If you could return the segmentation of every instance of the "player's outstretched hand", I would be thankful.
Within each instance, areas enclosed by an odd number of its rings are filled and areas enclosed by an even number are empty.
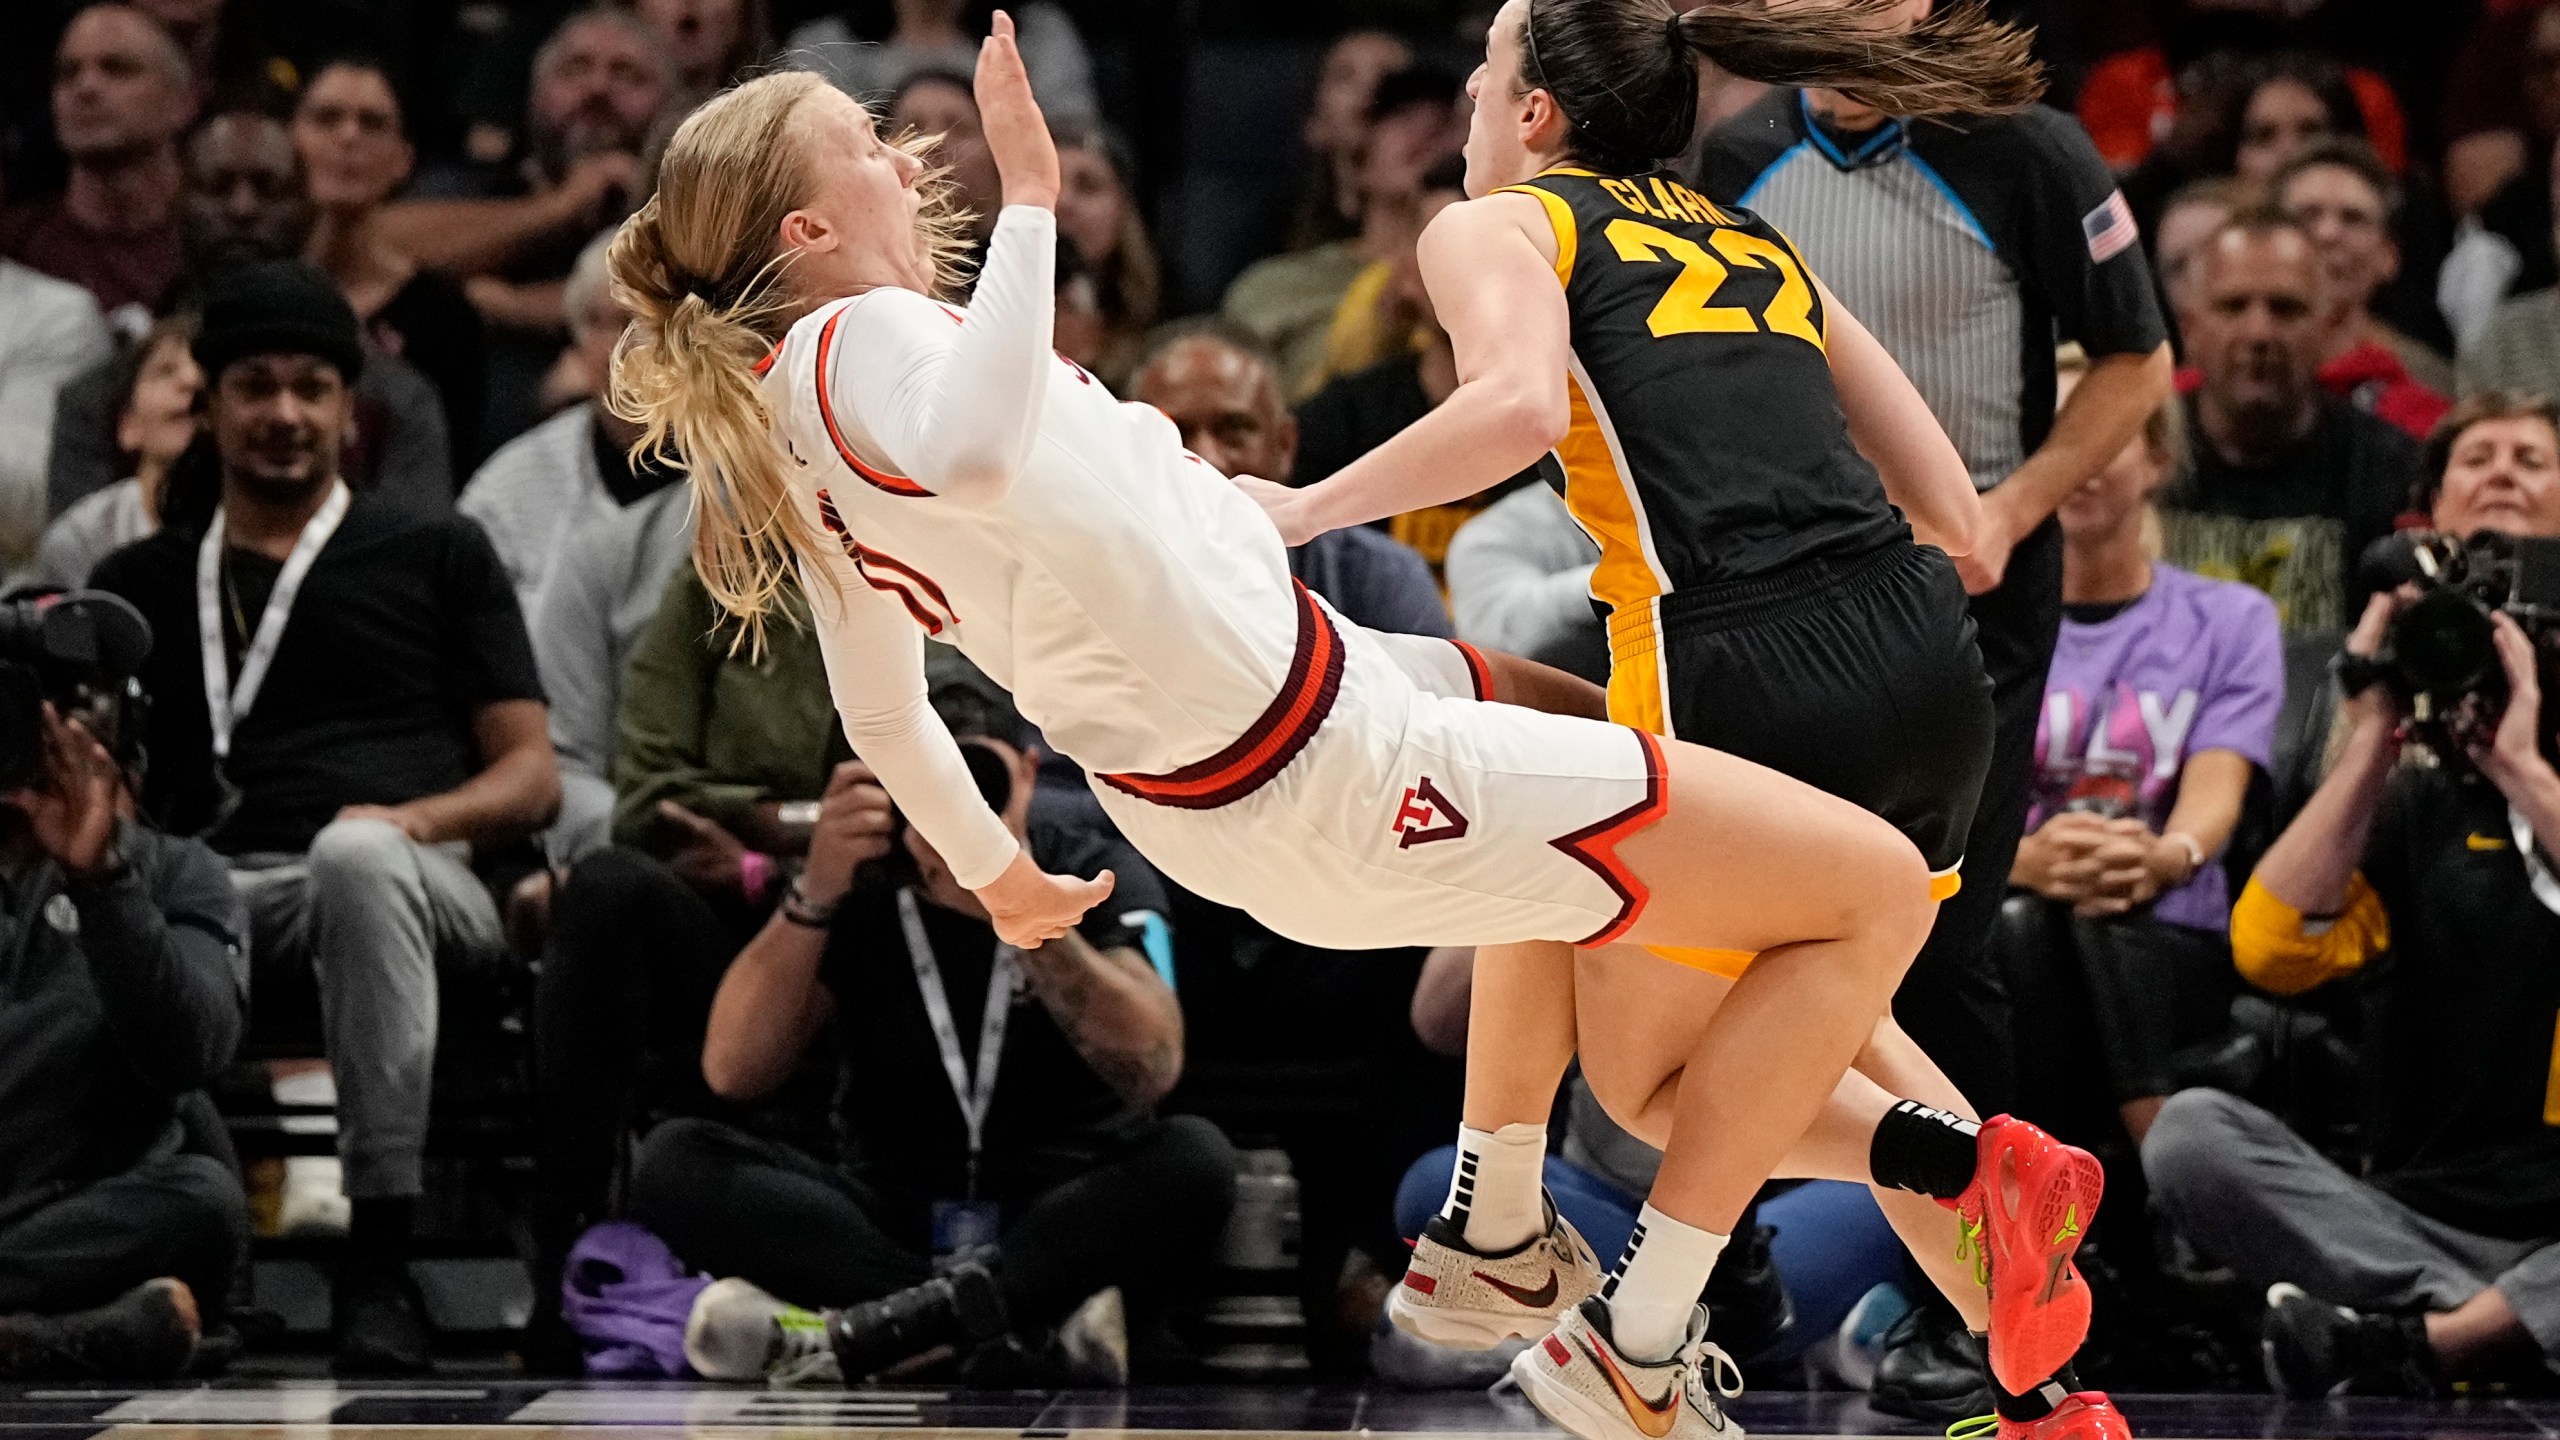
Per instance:
[[[1000,9],[994,13],[992,32],[983,44],[976,68],[975,89],[984,136],[1001,178],[1003,204],[1054,208],[1061,189],[1060,162],[1050,132],[1032,91],[1025,66],[1017,46],[1013,20]]]
[[[1281,534],[1285,545],[1292,548],[1306,544],[1323,532],[1309,516],[1304,491],[1255,476],[1239,474],[1231,478],[1231,483],[1259,505]]]
[[[1001,941],[1027,950],[1065,934],[1093,907],[1108,897],[1115,885],[1115,876],[1107,869],[1091,880],[1042,872],[1025,851],[1019,852],[998,879],[975,891]]]

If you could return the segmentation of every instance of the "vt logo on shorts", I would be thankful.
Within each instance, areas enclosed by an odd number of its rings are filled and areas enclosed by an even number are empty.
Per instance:
[[[1400,835],[1399,848],[1409,848],[1417,844],[1463,838],[1469,831],[1469,820],[1436,786],[1429,776],[1425,775],[1405,791],[1393,828]]]

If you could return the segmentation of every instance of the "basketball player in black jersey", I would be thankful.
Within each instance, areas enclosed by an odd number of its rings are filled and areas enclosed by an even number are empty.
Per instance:
[[[1467,152],[1470,202],[1447,209],[1422,238],[1422,272],[1457,352],[1461,386],[1437,411],[1337,475],[1300,491],[1248,484],[1289,540],[1476,493],[1551,447],[1563,465],[1566,505],[1603,552],[1592,583],[1611,635],[1610,717],[1753,759],[1861,804],[1904,829],[1951,892],[1992,739],[1990,696],[1954,566],[1980,516],[1966,467],[1896,364],[1765,220],[1709,201],[1661,168],[1695,127],[1698,54],[1745,78],[1824,85],[1910,115],[2022,107],[2041,88],[2023,36],[1962,5],[1904,31],[1901,0],[1819,0],[1787,9],[1724,0],[1678,15],[1663,0],[1509,0],[1492,25]],[[1989,1328],[2003,1435],[2104,1440],[2125,1430],[2102,1396],[2074,1393],[2065,1366],[2087,1331],[2088,1294],[2070,1259],[2099,1195],[2096,1161],[2006,1116],[1978,1124],[1953,1085],[1885,1016],[1754,1004],[1750,954],[1593,952],[1516,945],[1478,955],[1464,1125],[1449,1208],[1426,1232],[1390,1313],[1415,1334],[1464,1345],[1555,1329],[1512,1370],[1535,1404],[1587,1440],[1722,1440],[1733,1432],[1711,1390],[1727,1368],[1691,1309],[1750,1194],[1772,1173],[1863,1181],[1975,1329]],[[1628,1129],[1664,1145],[1666,1161],[1625,1258],[1593,1297],[1597,1264],[1539,1192],[1545,1114],[1577,1039],[1594,1093]],[[1776,1027],[1851,1065],[1811,1132],[1772,1136],[1757,1114],[1774,1079],[1716,1070],[1706,1040],[1724,1026]]]

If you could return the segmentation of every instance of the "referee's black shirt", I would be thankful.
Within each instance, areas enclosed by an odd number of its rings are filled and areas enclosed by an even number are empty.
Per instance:
[[[1835,134],[1815,119],[1803,91],[1776,91],[1702,138],[1684,169],[1709,198],[1754,209],[1786,233],[1827,286],[1897,359],[1947,431],[1981,489],[2000,483],[2046,440],[2056,408],[2056,341],[2075,340],[2093,357],[2150,353],[2167,340],[2148,266],[2115,180],[2076,121],[2052,109],[1951,121],[1892,122],[1864,134]]]

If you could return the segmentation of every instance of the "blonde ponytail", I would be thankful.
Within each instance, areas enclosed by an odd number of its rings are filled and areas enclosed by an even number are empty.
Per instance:
[[[760,654],[766,621],[798,579],[800,561],[827,545],[795,501],[757,368],[810,303],[788,287],[790,254],[780,249],[780,224],[813,190],[803,146],[791,132],[796,108],[828,83],[812,73],[787,71],[751,80],[707,101],[677,128],[660,165],[658,191],[623,228],[610,247],[608,269],[614,295],[633,317],[615,348],[605,405],[642,429],[632,454],[688,471],[694,506],[693,563],[713,601],[741,621],[737,642]],[[930,170],[919,183],[927,191],[921,225],[948,285],[965,226],[942,170]],[[911,134],[894,142],[921,157],[931,142]]]

